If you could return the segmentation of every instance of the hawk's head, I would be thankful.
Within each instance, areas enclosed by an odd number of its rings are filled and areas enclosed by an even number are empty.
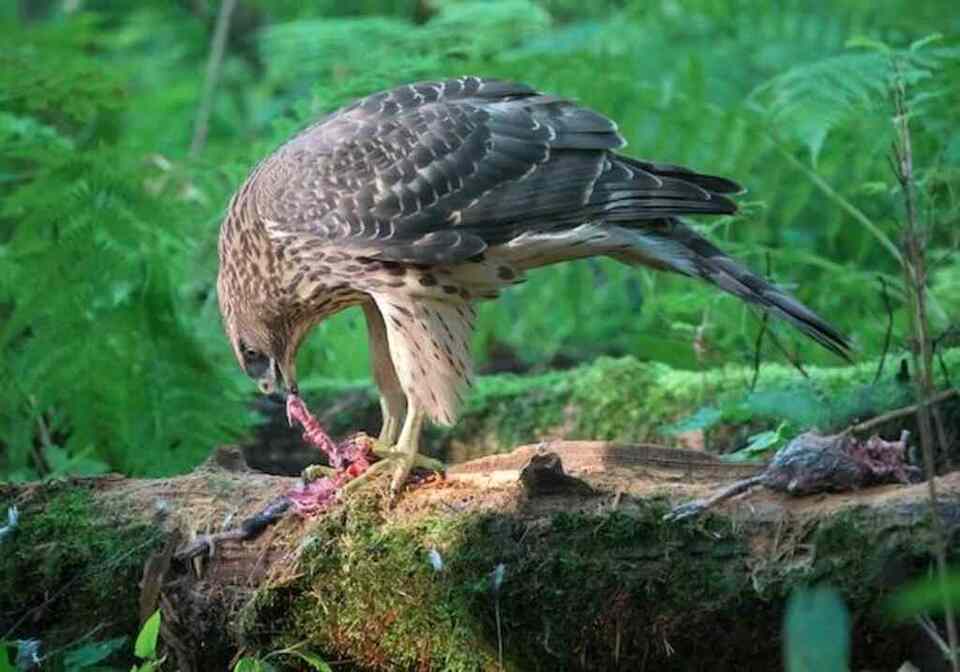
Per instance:
[[[221,272],[218,278],[218,298],[224,327],[240,367],[257,384],[260,391],[267,394],[284,390],[294,394],[298,393],[295,366],[295,358],[303,333],[300,325],[287,319],[276,311],[276,307],[264,306],[254,298],[246,295],[235,282],[231,282],[228,274],[221,263]]]
[[[296,347],[286,330],[259,318],[255,311],[223,311],[225,329],[241,369],[253,380],[257,383],[259,390],[265,394],[286,390],[295,394],[297,393],[295,366]]]

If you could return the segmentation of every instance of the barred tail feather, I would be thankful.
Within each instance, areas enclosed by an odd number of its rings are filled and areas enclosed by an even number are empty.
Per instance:
[[[723,290],[763,309],[785,320],[830,351],[849,361],[851,346],[847,338],[836,329],[792,296],[736,262],[707,240],[676,220],[667,220],[665,230],[657,231],[620,228],[620,232],[632,245],[619,249],[613,256],[624,263],[641,264],[700,278]]]

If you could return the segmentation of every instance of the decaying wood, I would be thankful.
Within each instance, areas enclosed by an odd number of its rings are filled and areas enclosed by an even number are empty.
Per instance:
[[[496,601],[503,625],[505,654],[509,669],[615,669],[613,660],[627,669],[694,669],[713,661],[712,669],[735,669],[744,656],[757,656],[775,668],[780,607],[790,588],[825,580],[848,591],[855,624],[854,642],[875,642],[856,649],[860,667],[904,662],[922,636],[871,616],[880,596],[911,576],[924,573],[927,545],[925,485],[885,485],[837,494],[797,498],[767,490],[727,502],[708,519],[694,524],[660,520],[672,504],[703,497],[740,478],[758,475],[756,466],[726,464],[702,453],[616,443],[560,441],[530,446],[452,467],[446,481],[429,481],[407,492],[392,511],[362,493],[363,506],[340,503],[312,520],[288,514],[246,542],[223,532],[241,528],[298,480],[249,471],[233,450],[224,450],[192,474],[167,480],[88,479],[54,487],[90,491],[103,517],[97,524],[118,529],[131,520],[156,526],[162,541],[142,563],[140,615],[159,604],[165,612],[164,638],[181,670],[223,669],[240,652],[268,651],[296,641],[334,660],[352,660],[357,669],[444,669],[440,636],[404,648],[403,619],[415,616],[441,636],[447,627],[475,669],[497,669],[497,629],[483,593],[475,593],[472,558],[484,554],[505,564],[506,579]],[[389,543],[376,541],[377,552],[349,553],[352,544],[399,535],[421,547],[403,563],[410,564],[402,583],[374,583],[389,565]],[[11,637],[45,636],[36,630],[56,605],[25,604],[2,615],[4,629],[21,622]],[[960,472],[938,478],[941,512],[954,534],[960,527]],[[43,498],[44,487],[6,488],[3,499],[18,503],[24,521],[44,514],[30,504]],[[477,609],[432,621],[431,601],[448,599],[461,595],[440,612],[476,598]],[[472,529],[468,548],[444,546],[432,530],[465,528]],[[107,599],[79,620],[108,623],[118,606]],[[572,553],[566,563],[586,562],[569,585],[555,573],[564,553]],[[845,521],[863,538],[835,544],[828,542]],[[527,621],[531,600],[552,600],[533,621]],[[337,613],[369,613],[369,622],[349,625]],[[583,629],[561,630],[559,618],[582,619]],[[526,596],[526,584],[548,580],[539,597]],[[372,515],[379,530],[351,536]],[[571,549],[570,533],[598,544]],[[732,618],[752,637],[741,639],[728,628]],[[368,597],[379,590],[396,596],[384,604]],[[864,572],[864,554],[869,550],[877,571]],[[333,552],[337,568],[313,563]],[[597,601],[579,589],[610,591]],[[688,595],[691,603],[655,595]],[[438,559],[435,571],[426,559],[431,550]],[[370,485],[372,493],[386,488],[385,482]],[[303,553],[317,544],[322,556]],[[37,562],[50,550],[37,547]],[[718,576],[704,588],[702,576]],[[604,541],[614,528],[620,537]],[[340,591],[340,580],[355,587]]]
[[[634,471],[640,476],[662,472],[688,478],[693,481],[743,477],[758,474],[762,467],[752,464],[726,462],[713,454],[698,451],[670,448],[652,444],[637,444],[601,441],[545,441],[534,445],[522,446],[509,453],[491,455],[453,466],[448,471],[447,478],[488,487],[501,483],[506,484],[518,481],[521,471],[535,455],[543,453],[556,453],[567,471],[597,474],[622,470]]]

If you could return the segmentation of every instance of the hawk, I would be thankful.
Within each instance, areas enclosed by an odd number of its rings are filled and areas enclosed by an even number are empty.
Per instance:
[[[329,115],[300,132],[257,165],[232,198],[220,231],[218,293],[225,329],[242,370],[266,393],[286,389],[289,400],[298,394],[295,356],[306,334],[320,321],[346,308],[360,305],[366,318],[375,381],[379,389],[383,419],[380,443],[390,446],[397,464],[390,488],[396,493],[417,461],[422,423],[454,424],[472,369],[469,345],[475,317],[474,301],[496,297],[503,288],[521,281],[526,271],[550,264],[596,256],[698,278],[782,318],[835,353],[845,357],[850,345],[844,336],[794,298],[737,263],[679,219],[683,215],[735,213],[737,207],[728,196],[742,190],[735,182],[675,165],[631,158],[616,151],[626,145],[613,120],[561,97],[544,94],[521,83],[474,77],[416,83],[373,94]]]

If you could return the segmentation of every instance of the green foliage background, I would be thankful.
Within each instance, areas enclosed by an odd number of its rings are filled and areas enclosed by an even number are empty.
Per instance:
[[[878,44],[894,48],[911,89],[912,121],[923,217],[931,228],[933,334],[944,332],[960,313],[958,194],[960,171],[960,15],[949,0],[830,1],[630,0],[586,3],[561,0],[311,2],[244,0],[234,14],[205,146],[195,156],[188,152],[219,3],[153,0],[134,3],[83,1],[5,3],[0,10],[0,310],[0,477],[23,479],[49,472],[119,470],[134,474],[165,474],[189,469],[217,442],[240,436],[254,420],[246,404],[253,387],[239,373],[221,333],[214,292],[217,229],[227,199],[257,160],[310,120],[360,95],[412,80],[472,73],[518,79],[587,104],[617,120],[634,154],[734,177],[748,188],[739,216],[700,222],[713,238],[758,270],[769,266],[775,279],[851,335],[861,354],[880,352],[887,320],[878,275],[890,284],[899,336],[905,332],[900,268],[890,243],[896,243],[900,200],[887,160],[892,131],[887,93],[891,57]],[[545,269],[482,310],[476,345],[480,361],[507,347],[531,365],[619,352],[690,368],[752,359],[758,321],[749,309],[693,282],[594,260]],[[351,310],[318,327],[298,365],[310,379],[368,377],[363,318]],[[831,357],[781,329],[783,340],[806,360],[829,364]],[[710,352],[699,361],[692,346],[698,329]]]

